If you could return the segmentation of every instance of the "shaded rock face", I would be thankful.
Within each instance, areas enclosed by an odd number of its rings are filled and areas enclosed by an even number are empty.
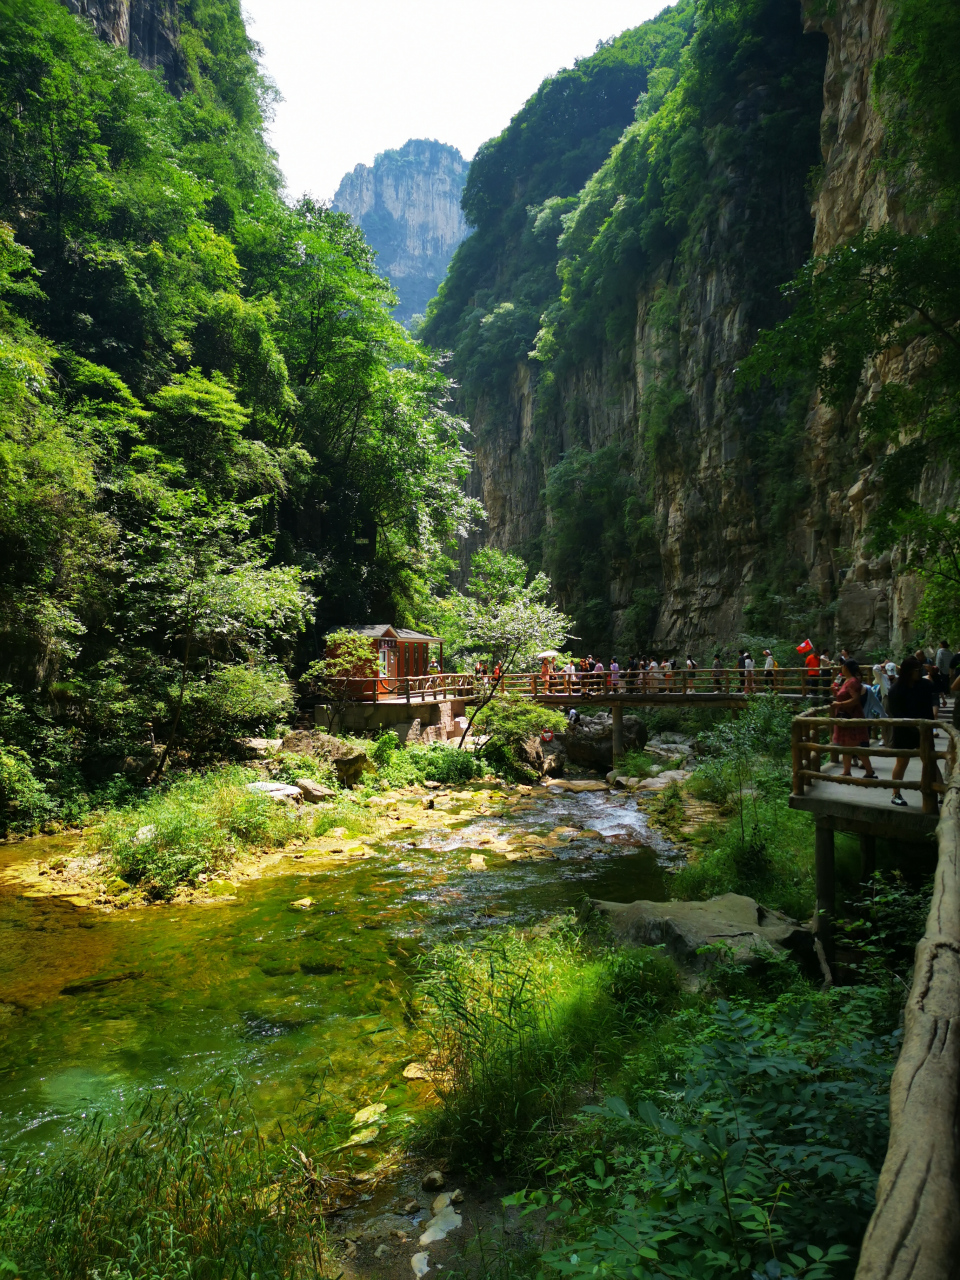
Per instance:
[[[567,757],[572,764],[605,772],[609,770],[613,763],[612,716],[603,713],[592,717],[583,716],[578,724],[570,726],[563,735],[563,745]],[[623,734],[625,751],[642,750],[647,740],[646,726],[637,716],[623,715]]]
[[[70,11],[91,21],[101,39],[127,51],[147,69],[162,68],[169,87],[173,90],[179,89],[183,70],[180,48],[179,18],[177,0],[60,0]]]
[[[402,148],[378,154],[372,167],[361,164],[343,178],[334,199],[333,209],[348,213],[362,229],[372,248],[379,254],[379,269],[389,277],[399,296],[396,317],[406,323],[414,314],[422,314],[442,279],[455,249],[470,232],[459,204],[469,165],[455,147],[423,139],[408,141]]]

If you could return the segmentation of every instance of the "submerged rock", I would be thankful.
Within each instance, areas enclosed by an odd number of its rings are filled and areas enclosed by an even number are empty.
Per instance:
[[[673,901],[662,903],[642,900],[627,904],[595,900],[593,906],[606,918],[615,937],[622,946],[662,946],[678,964],[695,971],[703,971],[717,962],[717,952],[701,953],[703,949],[719,943],[731,949],[732,959],[739,963],[755,964],[765,957],[789,951],[798,959],[813,958],[813,934],[810,929],[781,913],[767,909],[746,895],[728,893],[704,902]]]

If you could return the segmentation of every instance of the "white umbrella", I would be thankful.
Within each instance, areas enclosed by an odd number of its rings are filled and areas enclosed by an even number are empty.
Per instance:
[[[553,650],[542,652],[537,655],[539,660],[548,659],[561,656],[560,655],[559,651]]]

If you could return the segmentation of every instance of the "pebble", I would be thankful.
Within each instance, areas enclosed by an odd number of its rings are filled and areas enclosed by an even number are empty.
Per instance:
[[[437,1170],[433,1170],[428,1172],[423,1176],[421,1184],[423,1189],[427,1191],[439,1191],[443,1189],[444,1185],[444,1177],[441,1171]]]

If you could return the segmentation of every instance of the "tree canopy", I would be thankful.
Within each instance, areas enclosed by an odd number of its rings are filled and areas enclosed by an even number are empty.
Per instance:
[[[98,41],[90,25],[53,0],[0,0],[0,624],[3,640],[0,676],[19,707],[14,738],[28,747],[44,725],[66,732],[81,758],[121,756],[145,739],[191,732],[188,710],[232,662],[263,673],[265,695],[249,697],[260,708],[290,704],[274,697],[277,672],[317,656],[320,636],[336,624],[405,613],[417,591],[443,573],[452,547],[479,515],[459,484],[468,469],[466,424],[450,414],[448,382],[432,358],[390,315],[391,292],[362,236],[349,220],[308,199],[290,200],[262,131],[274,92],[261,74],[236,0],[185,0],[180,6],[183,74],[179,97],[124,52]],[[236,706],[240,687],[221,703]]]

